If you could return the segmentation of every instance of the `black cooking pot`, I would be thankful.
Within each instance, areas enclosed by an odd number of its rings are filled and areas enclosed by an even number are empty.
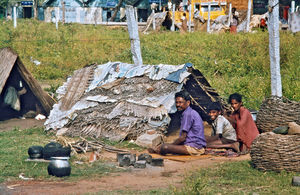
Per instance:
[[[53,157],[70,157],[71,149],[70,147],[62,147],[62,145],[58,143],[54,142],[52,142],[48,144],[44,147],[43,154],[43,158],[46,160],[50,160],[52,156]]]
[[[69,176],[71,172],[71,167],[68,161],[69,159],[69,157],[51,157],[51,160],[49,164],[47,170],[48,168],[48,174],[51,175],[58,177],[60,177]]]
[[[28,154],[31,160],[32,159],[36,159],[43,158],[43,147],[41,146],[32,146],[28,148]]]

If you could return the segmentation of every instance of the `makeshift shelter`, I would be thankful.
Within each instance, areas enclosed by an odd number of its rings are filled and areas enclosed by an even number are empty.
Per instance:
[[[129,64],[118,62],[110,62],[103,65],[94,65],[75,71],[74,75],[62,86],[58,88],[59,102],[54,105],[49,117],[45,124],[46,130],[54,129],[60,134],[72,136],[81,136],[104,137],[114,140],[121,140],[127,138],[135,138],[141,134],[148,130],[155,130],[160,133],[166,133],[168,127],[175,127],[179,120],[175,105],[175,93],[185,89],[190,93],[194,110],[198,111],[204,120],[208,119],[207,112],[208,105],[213,101],[221,101],[215,90],[211,87],[200,71],[193,68],[191,63],[176,66],[172,65],[150,65],[136,66]]]
[[[39,84],[25,67],[21,60],[18,56],[19,55],[9,48],[0,49],[0,111],[0,120],[4,120],[16,117],[22,116],[30,111],[34,111],[35,113],[40,114],[48,115],[55,101],[45,92],[44,92]]]

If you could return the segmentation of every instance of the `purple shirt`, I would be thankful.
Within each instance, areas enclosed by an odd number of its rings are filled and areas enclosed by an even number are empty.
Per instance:
[[[181,135],[183,131],[187,132],[187,136],[184,145],[186,145],[199,149],[206,147],[206,142],[204,134],[204,128],[202,119],[198,113],[198,112],[194,110],[190,107],[190,106],[186,108],[182,114],[181,119],[180,135]]]

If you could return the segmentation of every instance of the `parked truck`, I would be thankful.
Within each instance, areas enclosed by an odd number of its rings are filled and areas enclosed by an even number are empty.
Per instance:
[[[226,10],[226,6],[227,4],[226,0],[191,0],[191,20],[193,21],[195,11],[199,10],[199,15],[205,20],[209,19],[208,18],[208,9],[210,3],[210,18],[211,20],[215,20],[218,16],[223,15],[227,15],[225,14]],[[175,23],[180,23],[182,18],[185,12],[185,14],[188,21],[189,19],[189,13],[188,6],[184,6],[183,9],[179,7],[175,12]],[[168,14],[171,19],[173,14],[172,10],[171,9]]]

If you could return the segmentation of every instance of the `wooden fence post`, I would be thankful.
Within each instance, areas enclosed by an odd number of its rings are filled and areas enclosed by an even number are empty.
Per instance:
[[[292,1],[291,4],[291,13],[294,13],[295,11],[295,1]]]
[[[13,13],[14,17],[13,15],[14,23],[14,28],[18,27],[17,26],[17,17],[16,4],[13,8]]]
[[[175,31],[175,4],[172,4],[172,22],[171,31]]]
[[[59,7],[56,7],[55,10],[55,18],[56,30],[58,30],[59,14]]]
[[[269,39],[269,48],[271,76],[271,94],[274,96],[282,97],[282,87],[280,71],[280,47],[279,26],[279,0],[269,0],[269,21],[268,25]]]
[[[232,5],[230,2],[229,7],[228,20],[227,26],[228,25],[230,27],[231,20],[232,12]]]
[[[190,33],[191,31],[191,16],[192,18],[191,11],[191,5],[188,6],[189,12],[189,22],[188,26],[189,24],[188,29]]]
[[[247,14],[246,27],[245,31],[248,32],[249,32],[250,28],[249,24],[250,25],[251,10],[252,4],[252,0],[248,0],[248,7]]]
[[[154,9],[152,11],[153,17],[152,18],[153,28],[154,32],[156,30],[155,17],[155,13]]]
[[[141,51],[140,47],[140,43],[138,29],[138,25],[136,20],[135,19],[134,9],[133,6],[127,5],[126,4],[125,8],[127,20],[128,30],[131,43],[131,48],[132,56],[135,66],[139,66],[143,65]]]
[[[211,5],[209,1],[208,4],[208,14],[207,27],[207,31],[209,34],[210,30],[210,17]]]

